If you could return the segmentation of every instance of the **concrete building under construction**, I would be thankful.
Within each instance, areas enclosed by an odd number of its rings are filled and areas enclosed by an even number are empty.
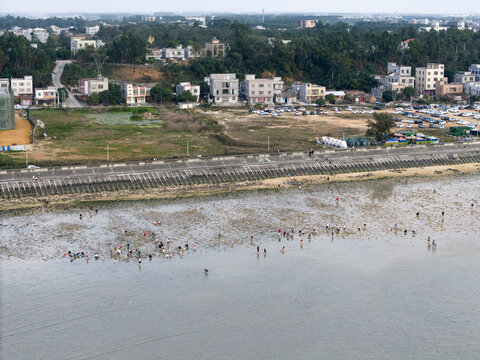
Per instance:
[[[0,130],[12,130],[15,128],[14,105],[14,98],[13,94],[11,90],[7,88],[0,88]]]

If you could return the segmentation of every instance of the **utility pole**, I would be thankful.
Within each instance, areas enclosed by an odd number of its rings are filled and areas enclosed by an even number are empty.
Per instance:
[[[28,150],[27,146],[25,146],[26,156],[26,167],[28,167]]]

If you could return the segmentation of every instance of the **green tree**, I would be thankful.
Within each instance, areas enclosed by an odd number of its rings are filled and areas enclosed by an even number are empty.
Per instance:
[[[373,137],[379,141],[385,141],[386,137],[391,133],[391,128],[395,127],[395,122],[393,118],[392,114],[382,113],[374,113],[373,116],[374,117],[373,122],[370,118],[367,122],[367,133],[366,131],[367,136]]]
[[[324,106],[326,103],[325,99],[323,98],[318,98],[316,102],[316,104],[320,106]],[[329,95],[331,95],[330,93]]]
[[[414,88],[412,87],[406,87],[403,92],[404,95],[407,100],[409,100],[413,97],[415,96],[416,92]]]
[[[329,94],[325,96],[325,100],[328,101],[328,102],[333,104],[335,101],[335,95],[333,94]]]
[[[100,97],[99,93],[92,93],[91,95],[87,97],[87,103],[91,105],[98,105],[100,102]]]
[[[58,88],[58,96],[59,102],[63,103],[68,99],[69,95],[66,89],[62,87],[63,88]]]
[[[120,85],[116,84],[110,84],[109,86],[109,90],[104,91],[99,93],[99,100],[101,104],[116,105],[122,104],[124,103],[124,99],[122,90]]]
[[[188,89],[177,96],[177,102],[195,102],[197,101],[197,97],[192,94],[191,93]]]
[[[151,97],[156,100],[155,101],[155,102],[160,101],[171,101],[173,96],[173,93],[171,89],[167,87],[157,84],[157,85],[151,88],[150,93]]]
[[[389,102],[393,101],[394,97],[394,94],[392,90],[387,90],[382,93],[382,98],[385,102]]]

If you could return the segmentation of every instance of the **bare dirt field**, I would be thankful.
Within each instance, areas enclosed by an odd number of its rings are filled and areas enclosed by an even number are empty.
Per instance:
[[[15,130],[0,130],[0,146],[24,145],[31,144],[30,132],[34,130],[32,126],[28,120],[21,117],[16,112],[15,117]]]
[[[163,79],[163,74],[160,69],[161,68],[151,65],[138,66],[120,65],[113,65],[108,68],[110,73],[109,78],[113,80],[119,80],[136,82],[158,82]]]

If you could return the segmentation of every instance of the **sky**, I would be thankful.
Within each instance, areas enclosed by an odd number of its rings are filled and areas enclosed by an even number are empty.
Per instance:
[[[266,13],[292,12],[299,13],[323,13],[327,12],[334,13],[397,13],[450,14],[480,14],[480,0],[459,0],[455,1],[447,0],[403,0],[399,1],[371,0],[354,0],[332,1],[305,0],[301,1],[255,0],[230,1],[226,0],[178,0],[174,1],[168,0],[142,0],[138,1],[114,0],[79,0],[75,1],[55,0],[23,0],[19,1],[5,0],[0,0],[0,14],[39,14],[66,13],[106,13],[138,13],[147,14],[155,12],[192,13],[200,12],[205,14],[222,12],[237,13],[260,13],[264,7]]]

